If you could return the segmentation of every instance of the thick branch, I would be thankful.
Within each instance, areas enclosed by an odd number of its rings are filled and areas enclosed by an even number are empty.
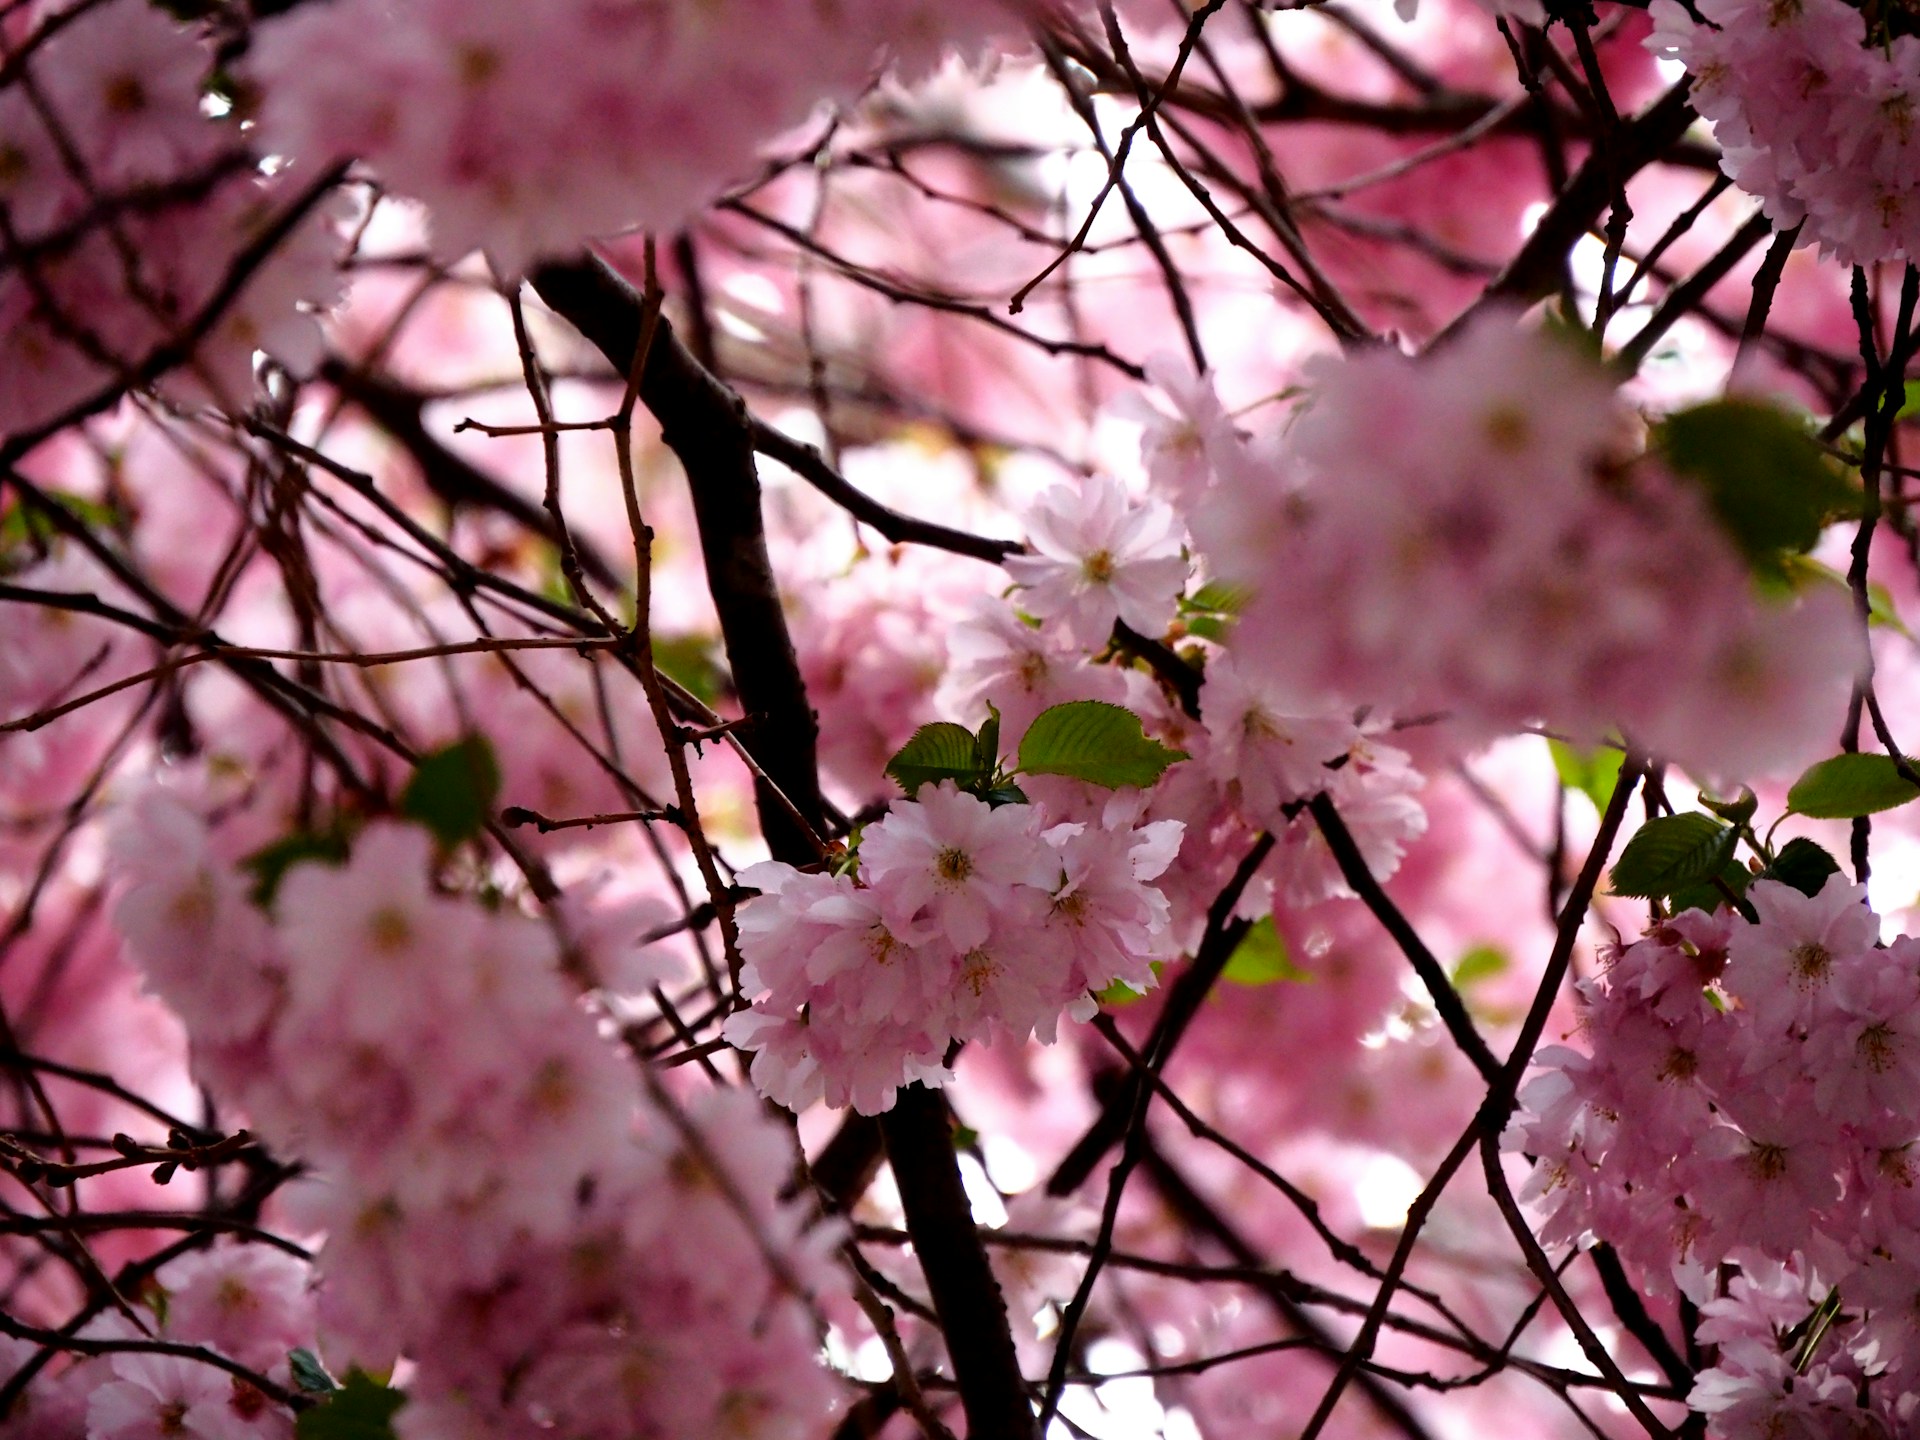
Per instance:
[[[817,774],[817,722],[810,708],[773,577],[763,524],[750,418],[741,397],[701,366],[663,317],[653,333],[638,396],[662,426],[663,440],[679,459],[688,477],[706,568],[732,674],[746,714],[752,749],[774,781],[818,834],[826,828]],[[597,257],[542,266],[531,278],[536,295],[597,347],[619,373],[627,374],[640,344],[643,304],[637,291]],[[772,855],[795,864],[817,859],[817,848],[776,799],[760,787],[758,811]]]
[[[1555,293],[1571,247],[1592,228],[1632,175],[1669,152],[1696,117],[1689,102],[1686,82],[1681,82],[1641,114],[1622,124],[1609,147],[1597,147],[1575,172],[1515,256],[1474,305],[1451,325],[1436,344],[1457,333],[1489,304],[1529,304]]]
[[[984,1440],[1036,1440],[1039,1434],[1008,1326],[1005,1302],[974,1223],[951,1140],[948,1109],[941,1093],[916,1084],[901,1091],[895,1107],[880,1118],[893,1171],[905,1205],[907,1228],[937,1312],[967,1418],[969,1436]]]
[[[754,454],[754,425],[741,398],[704,368],[661,318],[651,336],[637,390],[688,474],[711,589],[735,681],[766,769],[817,831],[824,828],[816,765],[817,733],[768,558]],[[1035,1440],[1038,1434],[1015,1352],[1006,1307],[975,1230],[960,1174],[943,1097],[916,1085],[905,1089],[881,1125],[911,1235],[943,1328],[971,1434],[979,1440]],[[535,291],[549,307],[575,325],[623,373],[630,371],[642,339],[642,298],[601,260],[589,259],[542,267],[532,278]],[[763,792],[759,800],[763,829],[774,857],[802,864],[818,858],[814,843],[776,800]]]

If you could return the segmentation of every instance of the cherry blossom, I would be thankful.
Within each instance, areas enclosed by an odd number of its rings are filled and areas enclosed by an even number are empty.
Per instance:
[[[1920,91],[1920,38],[1904,33],[1875,36],[1862,12],[1837,0],[1798,0],[1789,6],[1750,0],[1712,0],[1699,8],[1700,25],[1674,0],[1655,0],[1652,46],[1684,63],[1696,78],[1692,93],[1702,114],[1714,122],[1728,176],[1760,199],[1769,218],[1782,229],[1804,225],[1802,236],[1848,265],[1913,255],[1920,232],[1920,198],[1912,181],[1917,143],[1914,106]]]
[[[1010,556],[1003,564],[1021,588],[1020,603],[1031,614],[1055,622],[1082,646],[1098,648],[1119,620],[1138,632],[1155,635],[1165,628],[1188,573],[1182,531],[1171,509],[1161,501],[1134,499],[1117,480],[1095,475],[1076,488],[1063,484],[1052,487],[1036,501],[1026,520],[1030,542],[1037,554]]]
[[[990,805],[943,782],[925,786],[862,833],[856,875],[810,875],[771,861],[742,875],[761,894],[741,910],[742,986],[754,1004],[727,1020],[726,1037],[754,1054],[751,1077],[764,1094],[795,1110],[817,1101],[873,1114],[890,1106],[902,1084],[948,1082],[946,1051],[971,1037],[1054,1038],[1061,1013],[1090,1017],[1089,994],[1119,982],[1144,990],[1155,982],[1154,961],[1170,958],[1168,901],[1150,884],[1164,872],[1181,842],[1180,822],[1160,819],[1140,826],[1119,801],[1099,825],[1051,824],[1040,804]]]
[[[1840,596],[1815,590],[1788,604],[1765,603],[1742,577],[1743,563],[1693,493],[1653,462],[1630,465],[1633,424],[1606,375],[1567,342],[1490,312],[1435,355],[1418,361],[1381,349],[1320,367],[1313,397],[1285,435],[1278,478],[1226,474],[1194,522],[1209,563],[1256,592],[1240,622],[1239,665],[1304,695],[1330,694],[1408,714],[1449,716],[1472,738],[1542,722],[1591,741],[1623,730],[1638,742],[1712,776],[1767,773],[1796,758],[1812,710],[1837,713],[1864,660]],[[1720,726],[1706,706],[1733,683],[1747,702],[1742,726]]]
[[[1901,760],[1920,698],[1912,438],[1915,21],[1909,4],[1790,0],[1579,6],[1488,0],[1338,6],[894,0],[308,0],[24,0],[0,13],[0,1432],[26,1440],[271,1440],[364,1427],[368,1440],[823,1440],[845,1434],[1174,1437],[1680,1433],[1730,1440],[1920,1433],[1920,945],[1910,911],[1920,834]],[[1030,743],[1046,710],[1089,700],[1112,741]],[[938,720],[925,745],[942,780],[896,794],[897,751]]]
[[[828,22],[816,0],[783,0],[778,6],[566,3],[543,13],[537,25],[517,10],[443,2],[400,8],[375,0],[349,1],[295,12],[262,29],[249,66],[262,89],[261,136],[268,149],[312,166],[351,154],[370,162],[399,190],[428,203],[436,245],[451,257],[480,246],[509,273],[519,273],[540,256],[569,253],[588,238],[636,227],[670,229],[732,182],[749,178],[761,146],[808,119],[817,104],[853,98],[882,64],[893,41],[911,64],[925,65],[947,41],[973,45],[1017,29],[1030,6],[994,0],[958,15],[920,0],[891,0],[843,8]],[[651,77],[645,88],[630,84],[639,69]]]

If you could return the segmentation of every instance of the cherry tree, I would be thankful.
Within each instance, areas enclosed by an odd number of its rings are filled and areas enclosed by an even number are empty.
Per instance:
[[[1920,549],[1904,462],[1920,288],[1920,21],[1894,0],[1195,0],[11,0],[0,20],[0,1434],[31,1440],[705,1440],[1547,1436],[1902,1437],[1920,1419],[1920,772],[1903,747],[1920,694]]]

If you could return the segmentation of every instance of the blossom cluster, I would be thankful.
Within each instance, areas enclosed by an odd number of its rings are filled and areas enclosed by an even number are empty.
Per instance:
[[[1150,484],[1146,494],[1103,472],[1041,490],[1022,515],[1030,549],[1002,562],[1017,584],[1006,597],[981,597],[948,631],[948,664],[936,696],[944,713],[971,725],[993,710],[1012,739],[1051,705],[1093,700],[1122,705],[1145,717],[1148,728],[1191,760],[1169,770],[1143,797],[1139,819],[1177,821],[1185,832],[1177,856],[1158,881],[1171,906],[1176,950],[1193,945],[1211,899],[1259,834],[1271,833],[1274,847],[1243,892],[1241,913],[1259,917],[1276,894],[1288,905],[1308,906],[1351,892],[1306,805],[1316,794],[1329,794],[1375,876],[1386,879],[1427,824],[1416,794],[1424,782],[1407,753],[1387,740],[1393,722],[1383,713],[1306,695],[1242,659],[1239,629],[1214,616],[1204,643],[1187,622],[1208,612],[1207,584],[1187,593],[1196,578],[1190,538],[1177,512],[1203,491],[1218,467],[1246,465],[1246,447],[1207,381],[1157,357],[1149,369],[1172,413],[1138,392],[1125,397],[1118,413],[1141,423],[1140,456]],[[1147,641],[1183,641],[1174,659],[1193,672],[1194,695],[1178,697],[1131,658],[1126,630]],[[1078,787],[1042,781],[1055,819],[1091,818]]]
[[[1054,1039],[1062,1013],[1084,1020],[1095,1012],[1091,993],[1119,983],[1144,991],[1156,984],[1155,962],[1173,958],[1166,899],[1152,883],[1174,859],[1183,828],[1175,821],[1134,824],[1126,799],[1115,799],[1096,823],[1052,823],[1044,805],[1015,803],[996,807],[941,781],[863,831],[853,874],[812,874],[772,861],[751,868],[740,878],[762,894],[741,907],[742,987],[754,1003],[727,1021],[726,1038],[755,1054],[750,1074],[763,1093],[796,1111],[818,1100],[872,1114],[888,1109],[902,1084],[946,1082],[949,1050],[975,1038]]]
[[[1725,1440],[1785,1434],[1904,1435],[1920,1402],[1920,1206],[1914,1147],[1920,1143],[1920,940],[1903,936],[1883,946],[1863,888],[1832,875],[1815,897],[1773,880],[1757,880],[1746,895],[1755,917],[1687,910],[1616,953],[1603,975],[1580,986],[1587,1051],[1544,1049],[1506,1144],[1537,1158],[1527,1189],[1549,1243],[1600,1237],[1654,1278],[1670,1276],[1708,1316],[1699,1339],[1720,1345],[1720,1364],[1702,1374],[1691,1399]],[[1731,1287],[1717,1284],[1721,1266],[1735,1267]]]
[[[129,1348],[108,1351],[35,1379],[20,1410],[10,1417],[7,1435],[23,1440],[143,1440],[156,1435],[180,1435],[192,1440],[286,1440],[293,1435],[292,1418],[247,1380],[186,1353]],[[210,1351],[285,1388],[290,1382],[290,1352],[314,1343],[315,1316],[306,1263],[290,1252],[267,1245],[221,1242],[208,1250],[186,1254],[163,1265],[139,1305],[92,1322],[85,1330],[86,1340],[134,1345],[143,1341]],[[0,1375],[9,1375],[34,1359],[38,1347],[23,1339],[0,1336]]]
[[[1920,255],[1920,38],[1909,34],[1872,36],[1864,8],[1836,0],[1704,0],[1696,8],[1707,24],[1699,24],[1677,0],[1654,0],[1652,47],[1678,60],[1692,73],[1691,100],[1713,124],[1728,177],[1759,198],[1777,230],[1805,224],[1803,235],[1844,264],[1863,265]]]
[[[1320,365],[1309,402],[1285,432],[1253,437],[1239,463],[1220,470],[1193,523],[1202,552],[1219,573],[1254,590],[1234,638],[1243,664],[1295,693],[1450,719],[1469,740],[1544,723],[1586,741],[1616,734],[1710,776],[1763,772],[1796,756],[1805,736],[1842,709],[1862,651],[1840,588],[1812,590],[1789,603],[1765,604],[1701,494],[1636,449],[1635,423],[1604,372],[1571,344],[1495,311],[1438,350],[1416,359],[1382,348]],[[1731,700],[1742,723],[1724,720]]]
[[[213,62],[212,50],[156,7],[130,0],[81,7],[33,6],[24,47],[10,57],[0,99],[0,208],[6,260],[0,267],[0,361],[10,380],[0,391],[0,434],[43,423],[98,391],[154,377],[144,372],[173,346],[189,351],[186,368],[173,383],[177,393],[242,409],[252,392],[254,352],[264,350],[301,370],[319,357],[320,334],[312,312],[337,298],[340,284],[324,217],[301,213],[295,186],[264,175],[246,149],[238,126],[206,114],[201,91]]]
[[[321,1346],[328,1361],[382,1371],[404,1356],[415,1368],[397,1427],[406,1440],[564,1433],[578,1437],[784,1435],[828,1417],[837,1401],[811,1304],[827,1232],[803,1233],[803,1211],[777,1198],[792,1167],[791,1141],[742,1091],[718,1090],[680,1101],[659,1086],[644,1094],[634,1071],[562,978],[553,930],[506,907],[489,909],[435,889],[430,837],[415,827],[379,821],[359,833],[346,864],[301,863],[284,875],[269,916],[258,908],[199,815],[170,794],[152,790],[128,808],[116,836],[117,923],[152,986],[188,1024],[197,1075],[276,1147],[310,1169],[287,1202],[295,1226],[326,1237],[313,1265]]]
[[[570,0],[533,9],[447,1],[341,0],[298,10],[261,28],[248,68],[261,90],[261,142],[272,151],[315,166],[340,157],[360,157],[397,191],[428,204],[436,248],[452,257],[482,246],[501,269],[516,274],[542,255],[571,252],[589,237],[635,228],[676,228],[729,183],[750,179],[760,146],[807,119],[816,104],[855,99],[889,55],[908,67],[926,68],[949,42],[974,47],[1015,28],[1035,6],[1020,0],[951,7],[922,0],[808,0],[626,3]]]

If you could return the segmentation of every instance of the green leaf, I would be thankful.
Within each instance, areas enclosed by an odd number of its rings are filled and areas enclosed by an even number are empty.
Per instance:
[[[1711,913],[1726,904],[1729,891],[1737,902],[1743,897],[1755,875],[1730,855],[1716,875],[1700,882],[1683,886],[1673,892],[1668,901],[1668,908],[1674,915],[1696,908]]]
[[[1738,834],[1730,827],[1708,815],[1691,813],[1656,818],[1646,823],[1626,844],[1610,875],[1613,893],[1629,897],[1664,898],[1717,874],[1731,856]]]
[[[1049,707],[1032,722],[1021,741],[1017,770],[1022,774],[1066,776],[1110,788],[1151,786],[1171,764],[1188,757],[1184,751],[1173,750],[1144,735],[1141,719],[1121,706],[1099,701],[1079,701]]]
[[[325,1400],[302,1413],[296,1421],[295,1440],[396,1440],[391,1418],[407,1401],[403,1392],[379,1384],[362,1371],[354,1368],[341,1386],[330,1392]]]
[[[1117,981],[1094,993],[1094,997],[1103,1007],[1116,1008],[1132,1004],[1144,998],[1144,992],[1136,990],[1124,982]],[[1150,967],[1157,978],[1164,970],[1164,962],[1152,960]]]
[[[983,772],[978,764],[975,736],[963,726],[947,722],[938,722],[920,727],[886,765],[886,773],[897,781],[909,798],[924,784],[951,779],[963,789],[991,779],[991,768]]]
[[[1292,962],[1285,940],[1279,933],[1271,917],[1263,917],[1250,928],[1223,968],[1222,979],[1241,986],[1259,987],[1280,981],[1311,982],[1315,976]]]
[[[1556,739],[1548,742],[1556,772],[1564,785],[1586,795],[1593,803],[1597,812],[1604,812],[1617,782],[1625,757],[1620,749],[1604,746],[1581,750]]]
[[[1001,725],[1001,714],[989,701],[988,706],[989,714],[974,737],[974,759],[977,770],[989,775],[997,771],[999,764],[999,741]]]
[[[1759,573],[1777,574],[1782,553],[1802,553],[1814,547],[1827,521],[1857,512],[1858,494],[1808,430],[1794,417],[1775,407],[1748,399],[1724,399],[1675,413],[1655,428],[1654,440],[1674,470],[1700,484],[1722,525]]]
[[[731,678],[720,660],[717,643],[712,637],[691,633],[686,635],[652,638],[652,652],[657,670],[711,707],[731,690]]]
[[[1871,627],[1888,628],[1912,639],[1912,633],[1901,619],[1891,591],[1884,583],[1870,580],[1867,587],[1869,604],[1868,622]]]
[[[64,542],[64,535],[42,511],[23,504],[15,504],[0,514],[0,560],[16,548],[29,547],[37,551]],[[49,498],[93,532],[109,532],[118,527],[121,521],[120,513],[110,504],[103,504],[64,490],[53,489],[46,492]]]
[[[1811,897],[1818,894],[1830,876],[1838,872],[1840,868],[1834,857],[1817,843],[1804,837],[1796,837],[1783,846],[1772,863],[1757,877],[1780,881]]]
[[[1180,607],[1183,613],[1196,613],[1231,616],[1239,614],[1250,597],[1250,591],[1245,587],[1232,585],[1221,581],[1211,581],[1203,585],[1190,596],[1181,598]]]
[[[501,787],[501,774],[491,743],[481,735],[470,735],[423,757],[399,799],[399,813],[429,828],[444,846],[451,848],[480,834],[490,817]]]
[[[1899,775],[1892,758],[1881,753],[1842,754],[1810,767],[1794,784],[1788,794],[1789,811],[1813,818],[1833,819],[1864,816],[1903,805],[1920,796],[1920,790]]]
[[[1510,968],[1511,960],[1503,948],[1489,944],[1482,944],[1469,949],[1454,966],[1450,978],[1456,990],[1463,990],[1479,981],[1500,975]]]
[[[254,903],[264,908],[272,905],[282,880],[293,867],[301,863],[316,862],[332,865],[344,864],[348,857],[349,846],[346,834],[338,829],[324,832],[298,832],[274,841],[244,857],[239,864],[253,875],[254,881],[250,896]]]
[[[332,1392],[340,1388],[313,1351],[305,1348],[296,1348],[289,1353],[289,1365],[292,1380],[298,1389],[309,1394],[324,1394]]]
[[[1601,337],[1592,327],[1576,316],[1569,316],[1565,303],[1556,301],[1543,308],[1542,336],[1570,350],[1597,368],[1603,360],[1603,346]]]

